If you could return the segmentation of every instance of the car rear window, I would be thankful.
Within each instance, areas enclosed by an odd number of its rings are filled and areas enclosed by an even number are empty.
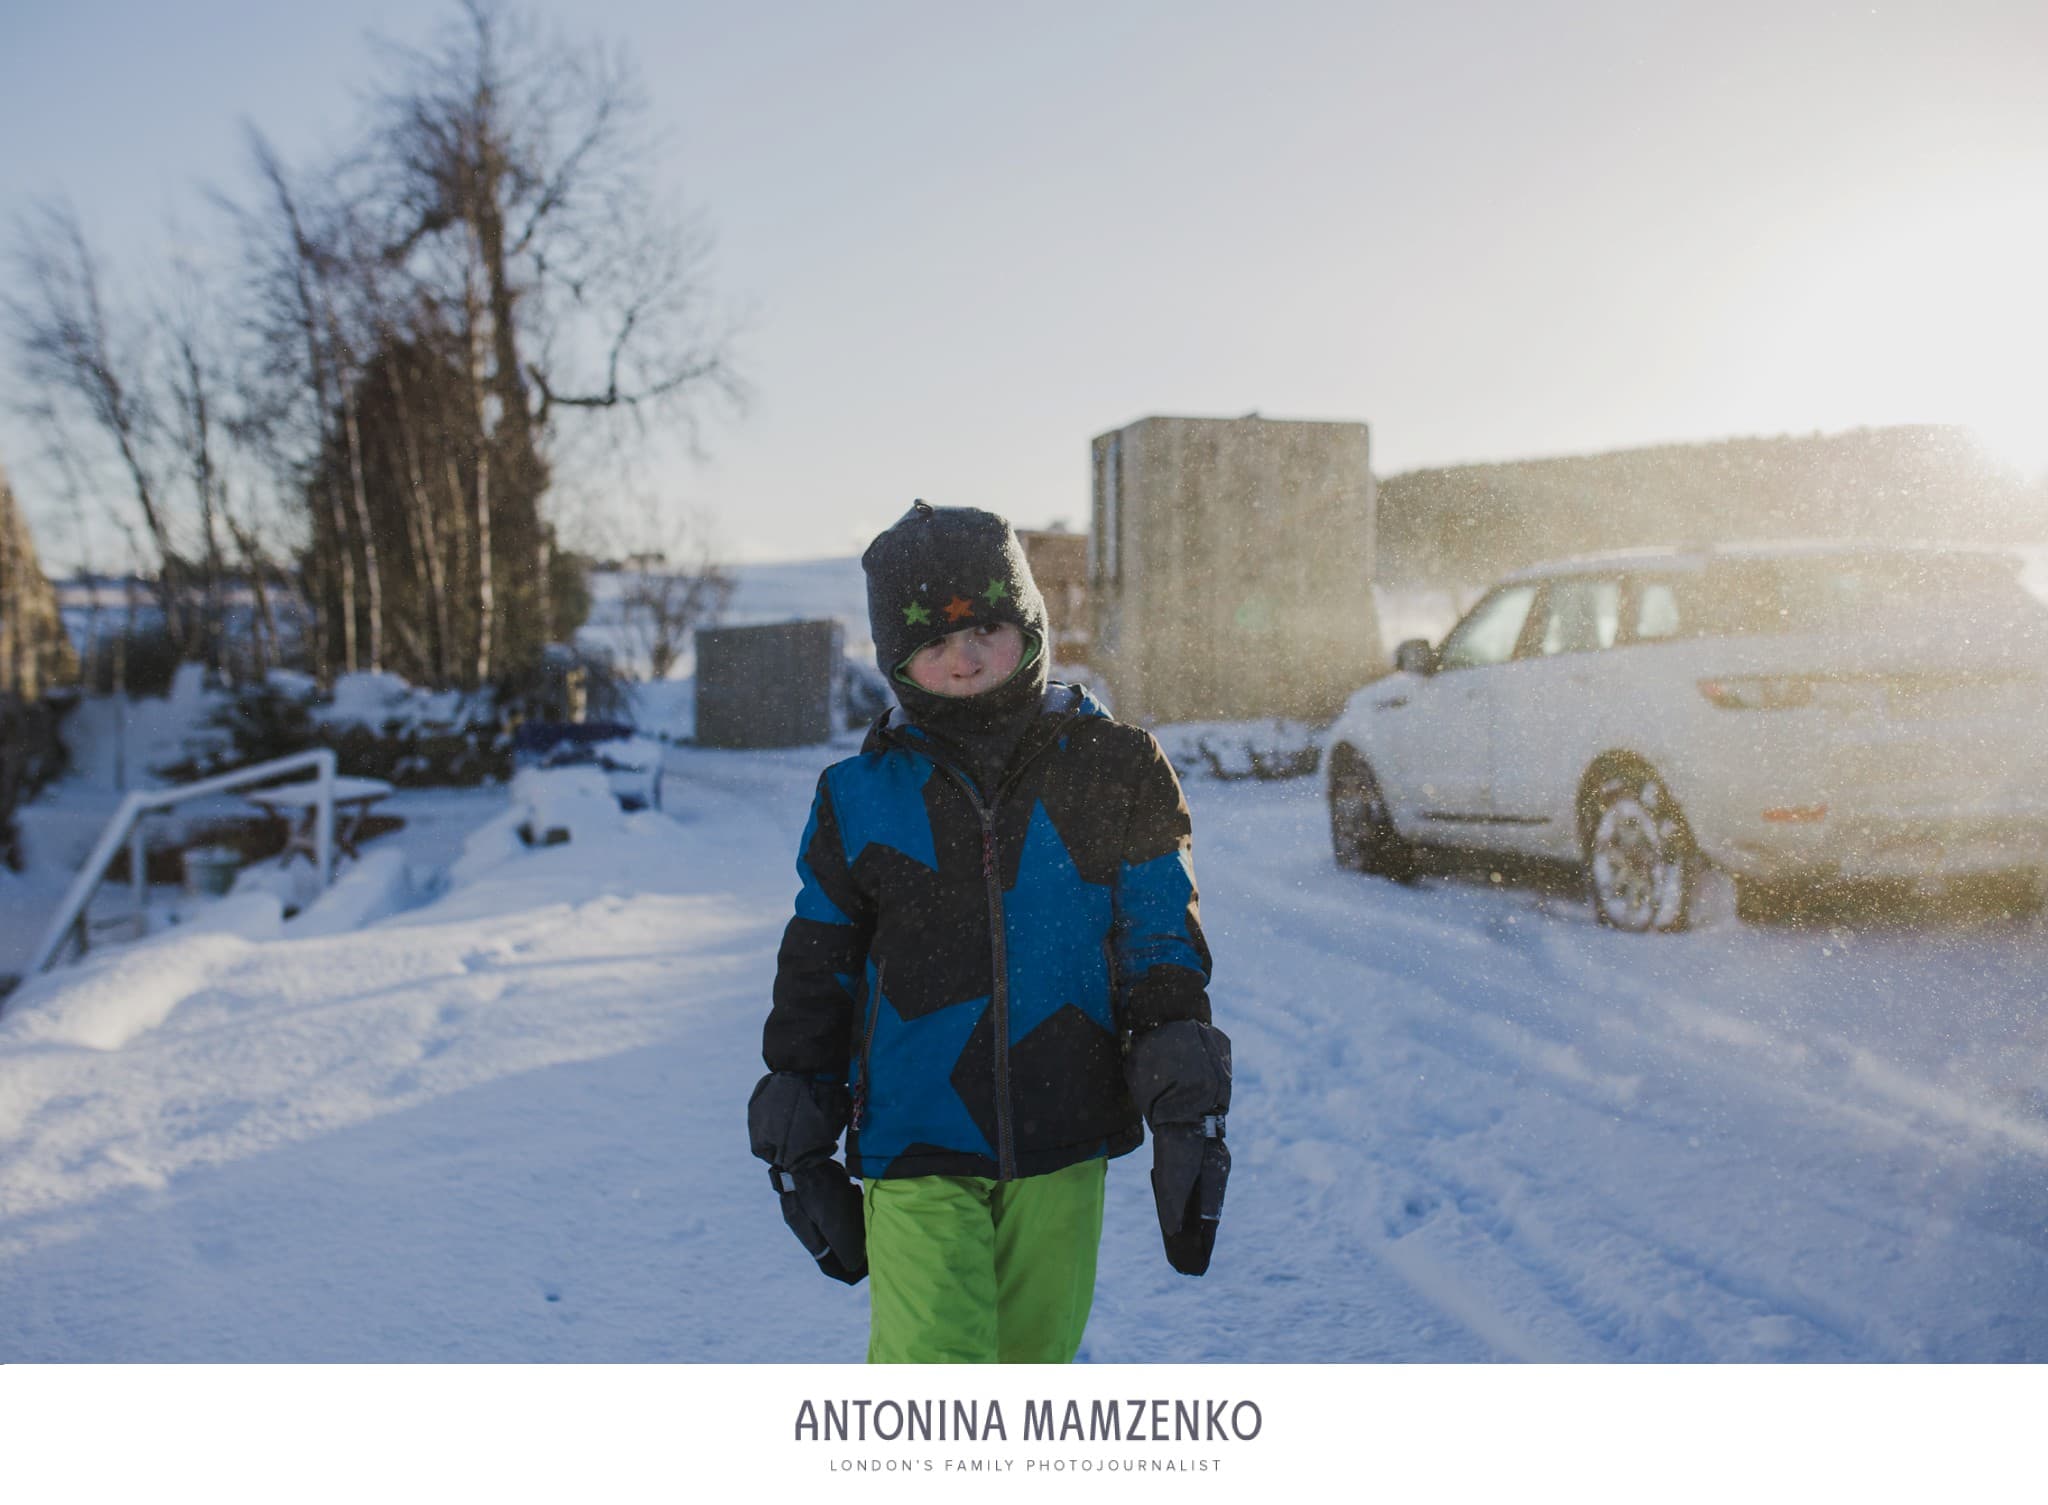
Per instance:
[[[1771,560],[1715,560],[1700,579],[1681,584],[1675,600],[1684,635],[1748,635],[1823,631],[1865,625],[1896,617],[1991,612],[2038,616],[2044,609],[2020,584],[2017,563],[1995,555],[1898,553],[1821,555]]]

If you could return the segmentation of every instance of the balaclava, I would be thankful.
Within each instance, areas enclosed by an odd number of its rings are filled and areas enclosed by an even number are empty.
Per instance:
[[[975,508],[935,508],[920,500],[869,545],[862,558],[877,662],[911,721],[966,746],[981,768],[1000,769],[1024,727],[1040,708],[1048,678],[1047,611],[1019,541],[1005,518]],[[1025,653],[1016,672],[1001,685],[971,697],[940,696],[919,688],[902,669],[915,649],[946,633],[993,622],[1009,622],[1022,629]]]

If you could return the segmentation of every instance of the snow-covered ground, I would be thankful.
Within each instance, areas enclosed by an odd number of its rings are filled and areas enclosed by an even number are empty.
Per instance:
[[[1328,1360],[2036,1360],[2048,1355],[2048,926],[2036,921],[1892,913],[1809,931],[1745,926],[1720,902],[1698,933],[1646,939],[1602,931],[1568,894],[1470,873],[1401,888],[1332,869],[1316,782],[1189,781],[1218,1018],[1236,1040],[1235,1171],[1214,1269],[1200,1282],[1173,1275],[1160,1252],[1141,1152],[1113,1168],[1100,1289],[1083,1357],[1094,1362]],[[817,768],[846,747],[774,753],[671,749],[664,813],[571,812],[568,845],[521,847],[506,790],[468,793],[408,830],[412,907],[351,933],[295,921],[262,933],[178,934],[23,989],[0,1015],[0,1360],[857,1360],[866,1295],[820,1278],[784,1227],[742,1127],[798,840]]]

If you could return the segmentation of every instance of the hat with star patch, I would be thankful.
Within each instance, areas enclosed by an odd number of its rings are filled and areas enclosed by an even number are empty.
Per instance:
[[[1042,652],[1047,640],[1047,612],[1020,542],[1005,518],[975,508],[935,507],[920,500],[872,542],[861,558],[867,581],[870,622],[879,668],[895,684],[902,684],[897,671],[919,647],[947,633],[997,622],[1011,622],[1024,632],[1029,650]]]

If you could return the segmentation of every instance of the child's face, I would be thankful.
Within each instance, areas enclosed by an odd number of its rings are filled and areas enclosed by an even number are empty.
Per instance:
[[[1022,632],[1016,625],[1006,622],[985,624],[948,633],[918,649],[907,661],[904,671],[916,686],[934,694],[952,697],[968,697],[1001,684],[1015,672],[1022,658],[1024,643]]]

